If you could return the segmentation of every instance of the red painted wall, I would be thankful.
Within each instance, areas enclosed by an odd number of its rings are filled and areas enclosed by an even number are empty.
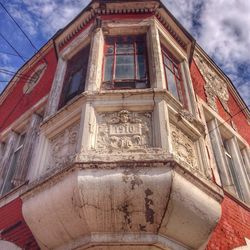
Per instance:
[[[0,239],[12,242],[17,245],[23,249],[28,250],[34,250],[39,249],[39,248],[34,237],[33,237],[32,233],[29,228],[25,222],[23,217],[22,214],[22,201],[19,197],[6,205],[0,208],[0,231],[1,231],[0,235]]]
[[[217,99],[216,101],[219,115],[226,121],[230,124],[231,120],[232,120],[237,128],[238,133],[250,144],[250,126],[247,121],[247,119],[244,113],[240,112],[241,108],[239,104],[237,102],[233,95],[229,89],[229,97],[228,106],[230,111],[229,115],[224,109],[218,98]],[[190,69],[191,75],[191,76],[195,93],[203,100],[207,102],[204,86],[205,85],[205,81],[199,70],[193,59]]]
[[[230,250],[237,247],[246,245],[244,238],[250,239],[250,215],[249,211],[238,204],[229,197],[225,196],[225,198],[222,204],[222,216],[218,224],[213,233],[207,246],[206,250]]]
[[[4,101],[0,106],[0,132],[7,127],[12,123],[24,113],[33,106],[41,99],[49,93],[53,80],[57,63],[57,61],[55,53],[54,48],[50,48],[45,56],[48,63],[47,68],[44,74],[37,85],[34,88],[31,93],[24,95],[23,92],[23,88],[25,84],[26,80],[22,79],[19,80],[10,92],[10,93]],[[39,62],[32,66],[32,68],[24,73],[22,74],[29,76],[35,69],[39,64],[44,63],[41,59]]]

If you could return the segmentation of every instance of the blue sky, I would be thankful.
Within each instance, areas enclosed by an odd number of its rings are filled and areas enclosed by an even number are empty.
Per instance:
[[[166,6],[183,25],[196,39],[201,46],[214,60],[232,80],[246,103],[250,106],[250,5],[250,1],[244,0],[162,0]],[[63,27],[79,13],[90,1],[83,0],[0,0],[29,36],[38,49],[59,29]],[[0,6],[0,31],[25,59],[31,58],[35,51],[28,41]],[[20,57],[11,55],[15,53],[7,43],[0,37],[0,92],[4,87],[12,76],[1,72],[2,69],[15,72],[24,63]]]

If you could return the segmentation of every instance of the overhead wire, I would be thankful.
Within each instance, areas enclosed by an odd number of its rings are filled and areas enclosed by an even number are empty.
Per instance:
[[[1,7],[4,9],[7,14],[12,20],[23,34],[29,42],[31,45],[35,50],[35,51],[39,53],[39,51],[33,43],[29,37],[19,24],[7,9],[3,4],[3,3],[0,2]],[[48,64],[46,59],[41,55],[41,58],[46,62],[44,63]]]
[[[18,57],[20,57],[16,54],[10,53],[11,52],[0,51],[0,54],[4,54],[13,56]],[[23,57],[26,59],[28,58]]]
[[[222,122],[210,130],[207,131],[209,132],[205,133],[205,136],[208,135],[213,131],[218,128],[222,125],[229,121],[234,117],[250,107],[250,105],[246,105],[245,107],[241,109],[237,112],[229,117],[228,119],[224,120],[224,122]]]
[[[5,42],[10,46],[21,59],[25,62],[26,60],[24,58],[15,48],[5,37],[0,31],[0,35]]]

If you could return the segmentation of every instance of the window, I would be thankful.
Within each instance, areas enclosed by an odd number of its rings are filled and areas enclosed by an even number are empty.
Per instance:
[[[13,187],[14,189],[14,185],[12,181],[13,177],[15,173],[17,164],[23,147],[25,136],[25,134],[21,134],[20,136],[19,134],[17,141],[17,145],[10,160],[10,167],[9,167],[6,175],[4,181],[1,192],[2,195],[6,193],[12,189]]]
[[[144,88],[148,87],[147,61],[146,50],[146,41],[145,36],[120,36],[116,37],[106,37],[105,42],[104,54],[105,54],[104,60],[103,81],[103,87],[106,89],[115,89]]]
[[[222,126],[217,119],[212,119],[208,118],[210,119],[207,123],[211,144],[215,160],[222,185],[225,190],[246,203],[250,203],[250,187],[248,178],[247,173],[240,149],[240,143],[243,148],[245,147],[230,130],[228,130],[226,126]]]
[[[180,63],[167,49],[162,46],[162,50],[163,62],[167,87],[168,91],[178,100],[182,103],[184,104],[184,87],[182,81],[182,77],[180,67]]]
[[[227,140],[224,140],[223,142],[225,157],[230,176],[233,184],[234,191],[240,199],[244,200],[244,198],[241,190],[240,181],[238,176],[235,170],[235,165],[233,159],[233,157],[230,151]]]
[[[60,107],[64,106],[67,102],[77,95],[84,91],[85,86],[85,82],[87,70],[90,46],[87,46],[70,59],[67,64],[67,70],[65,76],[63,89],[60,103]]]

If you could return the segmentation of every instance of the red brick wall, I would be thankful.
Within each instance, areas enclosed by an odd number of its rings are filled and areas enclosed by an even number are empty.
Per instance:
[[[39,249],[39,248],[34,237],[33,237],[32,233],[29,228],[25,222],[23,217],[22,214],[22,201],[19,197],[11,202],[4,206],[0,208],[0,239],[12,242],[17,245],[23,249],[28,250],[35,250]]]
[[[245,114],[243,112],[239,112],[241,109],[240,105],[239,105],[231,92],[229,90],[229,97],[228,106],[230,111],[229,115],[224,109],[218,98],[216,100],[219,115],[226,121],[230,124],[231,124],[231,120],[232,120],[237,128],[238,133],[250,144],[250,126],[247,121]],[[207,102],[204,86],[205,85],[205,81],[199,70],[193,59],[190,69],[191,75],[191,76],[195,93],[203,100]]]
[[[222,204],[222,215],[220,220],[212,235],[208,244],[206,250],[230,250],[237,247],[246,245],[244,238],[250,239],[250,213],[239,204],[226,196]]]
[[[27,80],[21,79],[19,80],[10,92],[10,93],[4,101],[0,106],[0,132],[7,127],[12,123],[24,113],[33,106],[41,99],[49,93],[52,83],[57,63],[55,52],[53,48],[50,49],[45,56],[48,63],[47,68],[44,74],[37,85],[34,88],[31,93],[24,95],[23,92],[23,88]],[[38,65],[45,62],[41,60],[34,65],[33,65],[31,69],[23,74],[29,76]]]

